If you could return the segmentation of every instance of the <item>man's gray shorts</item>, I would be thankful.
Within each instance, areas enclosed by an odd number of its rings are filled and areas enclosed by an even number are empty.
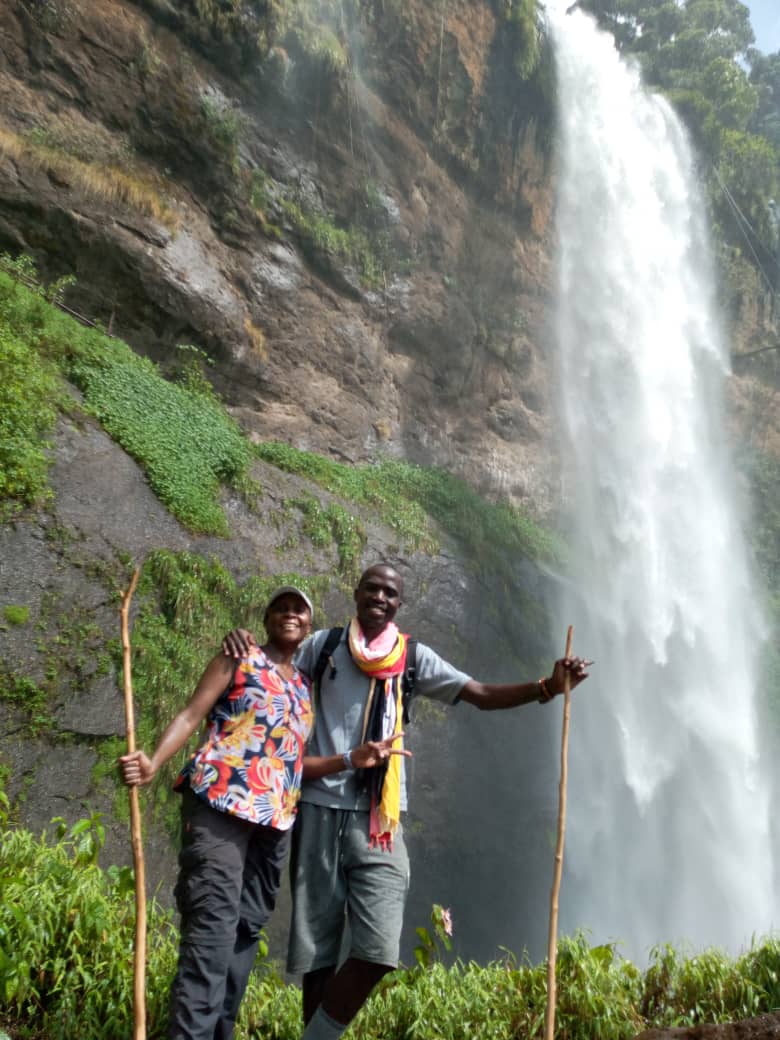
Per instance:
[[[346,913],[350,929],[349,956],[374,963],[395,967],[398,961],[403,915],[409,884],[409,861],[400,824],[390,852],[368,847],[368,812],[331,809],[308,803],[299,803],[298,817],[294,828],[291,861],[293,908],[287,968],[290,973],[302,974],[338,964]]]

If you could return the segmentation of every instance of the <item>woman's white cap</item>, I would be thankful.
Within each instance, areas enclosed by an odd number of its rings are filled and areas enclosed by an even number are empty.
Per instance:
[[[298,587],[290,585],[285,585],[275,590],[270,597],[267,604],[266,612],[277,599],[286,594],[293,594],[297,595],[304,601],[310,612],[313,616],[313,607],[311,599],[303,590]]]

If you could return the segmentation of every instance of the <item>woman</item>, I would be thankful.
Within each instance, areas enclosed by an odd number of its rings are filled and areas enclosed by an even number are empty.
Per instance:
[[[170,1036],[176,1040],[227,1040],[233,1036],[234,1024],[256,954],[260,932],[273,911],[300,793],[305,747],[313,722],[309,680],[296,669],[292,656],[311,630],[312,603],[303,590],[287,585],[271,595],[264,618],[268,641],[236,661],[217,654],[206,668],[190,701],[166,729],[151,759],[140,749],[119,759],[127,786],[148,785],[160,767],[181,749],[205,718],[205,739],[174,784],[182,794],[182,841],[179,877],[174,894],[182,917],[178,970],[172,987]]]
[[[207,722],[204,741],[178,777],[175,786],[182,794],[182,845],[175,897],[182,917],[178,970],[171,990],[171,1040],[230,1040],[255,957],[260,933],[273,911],[305,770],[307,778],[355,768],[371,768],[385,763],[391,755],[410,753],[392,749],[399,735],[355,747],[348,757],[303,758],[313,721],[309,679],[296,669],[292,656],[311,630],[312,604],[305,592],[286,585],[273,593],[264,614],[267,641],[261,648],[252,644],[238,661],[219,654],[209,663],[189,703],[166,729],[151,759],[142,750],[120,757],[124,780],[130,787],[149,783],[162,765],[181,749],[205,718]]]

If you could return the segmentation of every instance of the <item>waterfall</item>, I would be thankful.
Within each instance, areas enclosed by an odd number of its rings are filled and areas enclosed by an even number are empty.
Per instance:
[[[573,699],[563,928],[590,928],[593,941],[621,941],[623,953],[641,959],[652,945],[668,941],[738,949],[778,924],[766,754],[762,755],[757,683],[762,621],[755,604],[726,436],[723,394],[728,369],[702,203],[691,149],[678,119],[664,99],[644,91],[638,70],[620,59],[612,39],[579,10],[567,15],[550,12],[559,84],[557,330],[561,360],[558,425],[562,436],[564,505],[570,518],[571,578],[559,608],[560,627],[573,620],[576,651],[595,658],[591,680]]]

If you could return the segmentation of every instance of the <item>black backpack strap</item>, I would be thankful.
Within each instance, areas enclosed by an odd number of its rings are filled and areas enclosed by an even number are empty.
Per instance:
[[[327,665],[331,667],[329,679],[335,678],[337,671],[332,656],[342,637],[344,627],[335,627],[330,629],[318,656],[311,678],[314,689],[319,691],[321,680]]]
[[[417,640],[413,638],[409,638],[407,642],[406,665],[402,679],[402,687],[403,723],[407,725],[410,721],[410,705],[413,694],[416,681],[416,662]]]

